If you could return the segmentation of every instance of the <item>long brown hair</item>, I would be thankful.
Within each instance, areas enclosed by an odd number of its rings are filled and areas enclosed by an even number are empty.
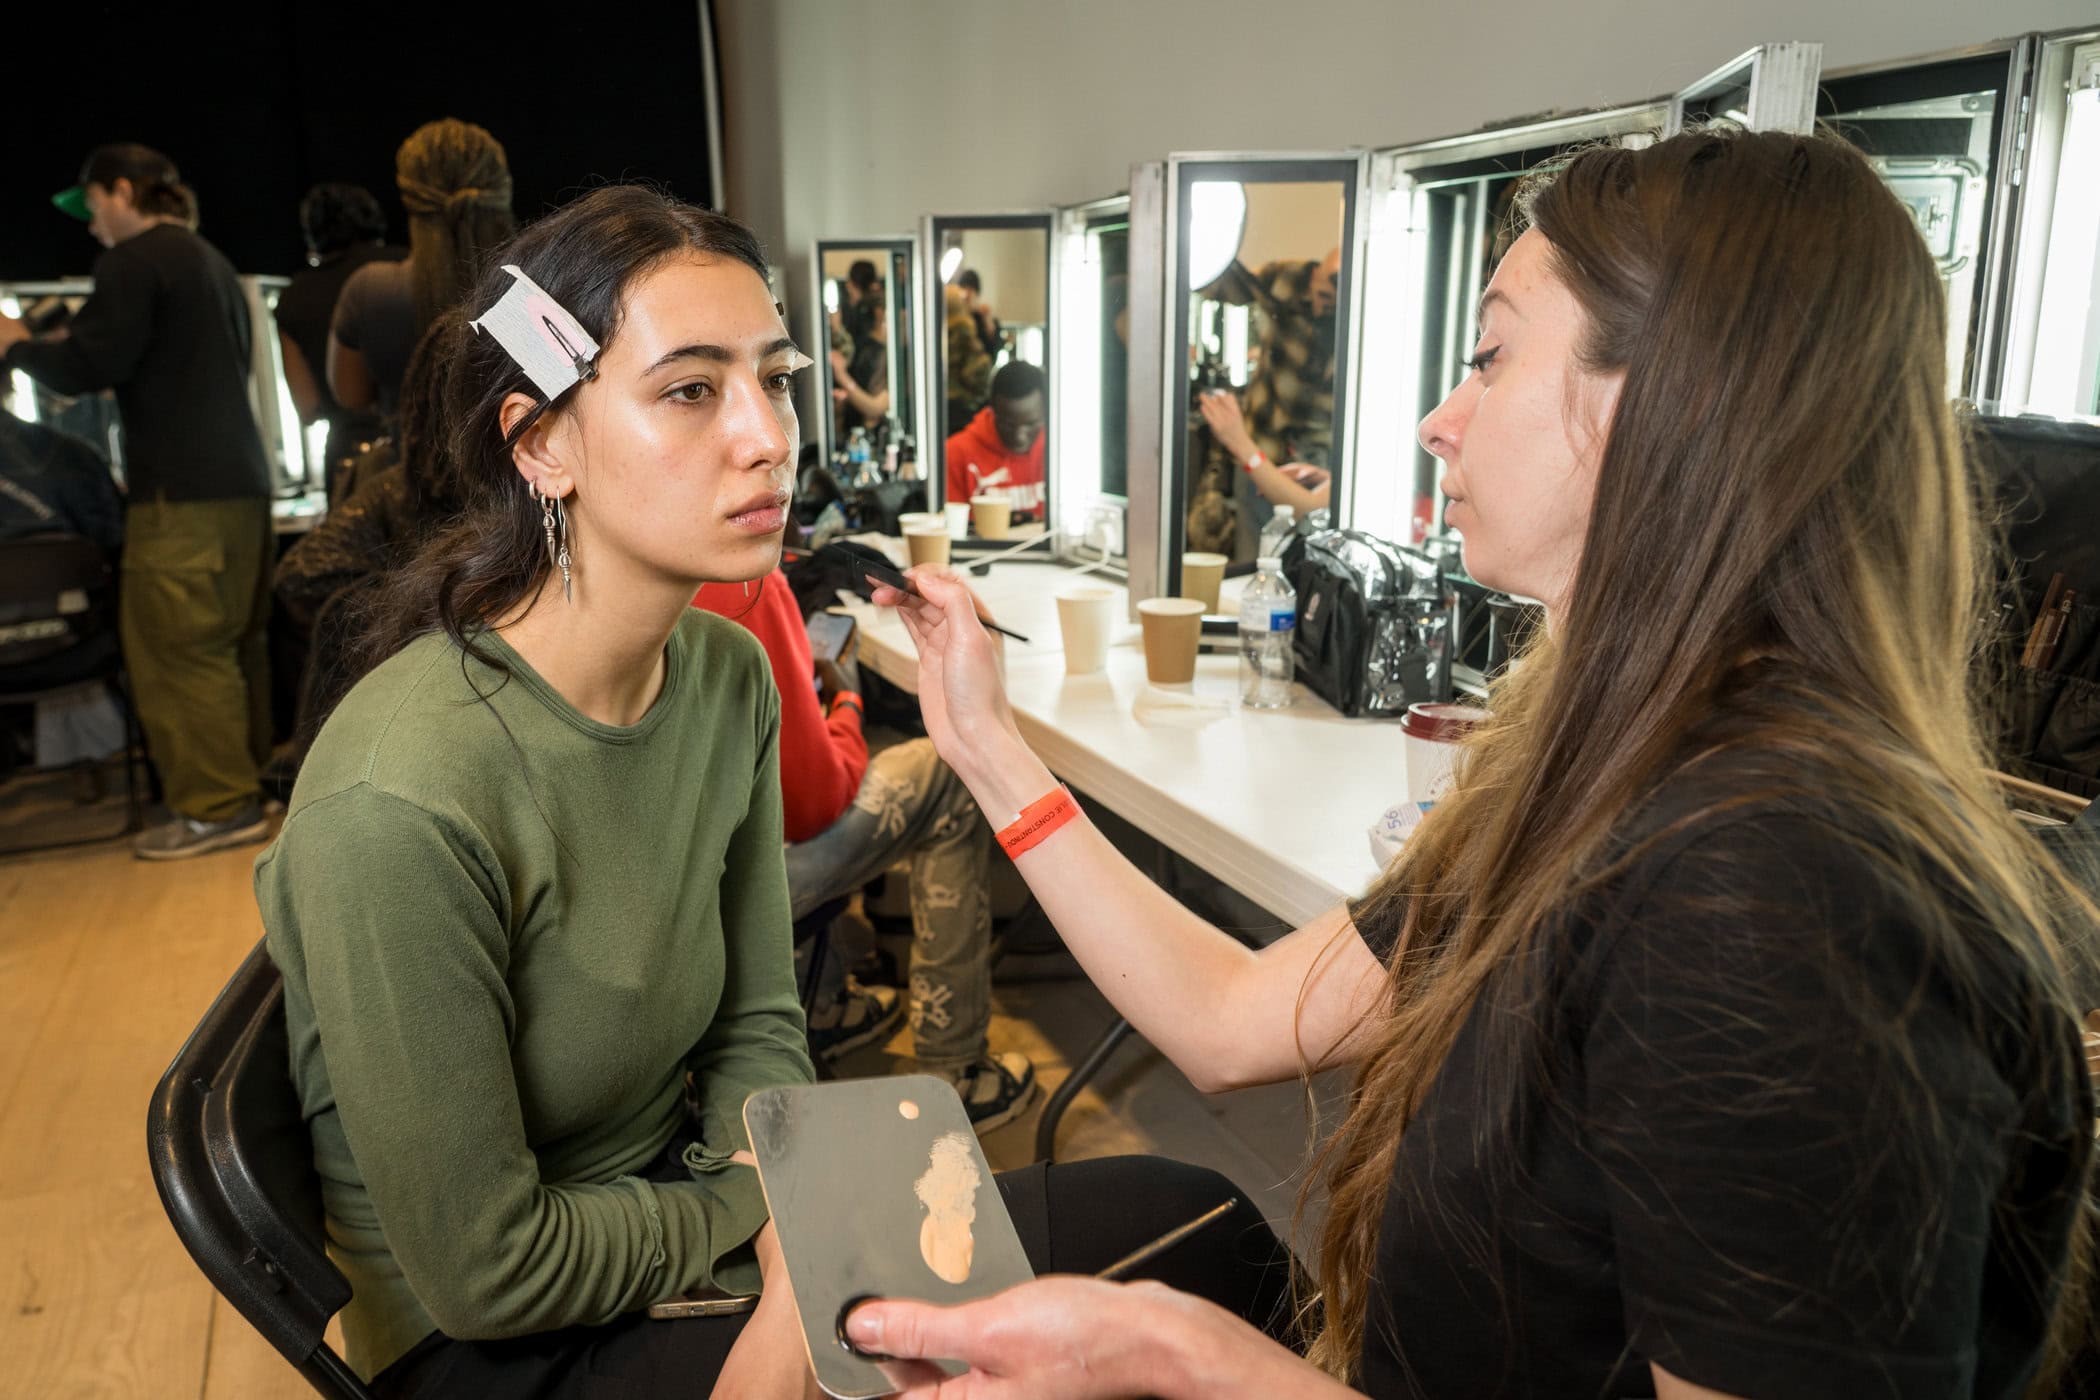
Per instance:
[[[484,127],[447,117],[424,125],[411,134],[396,153],[397,183],[409,220],[411,252],[410,267],[417,330],[419,334],[468,290],[482,269],[487,254],[513,234],[512,181],[504,148]]]
[[[1764,756],[1779,785],[1837,780],[1847,806],[1895,839],[1894,879],[1944,907],[1950,899],[1976,912],[1978,933],[1930,932],[1934,964],[1958,987],[1977,987],[1987,938],[2000,937],[2043,989],[2065,988],[2055,930],[2069,895],[1996,798],[1968,678],[1981,613],[1985,541],[1944,384],[1946,313],[1934,265],[1908,214],[1854,149],[1835,138],[1707,129],[1637,148],[1588,149],[1532,190],[1522,208],[1588,323],[1577,353],[1587,371],[1624,374],[1570,603],[1493,693],[1494,722],[1467,748],[1455,787],[1355,911],[1358,927],[1400,929],[1386,1008],[1360,1066],[1343,1124],[1320,1156],[1329,1204],[1317,1269],[1314,1360],[1346,1377],[1361,1353],[1377,1239],[1400,1141],[1485,986],[1497,998],[1545,995],[1513,970],[1538,961],[1547,929],[1637,856],[1617,840],[1638,804],[1697,750],[1717,744]],[[1539,1024],[1520,1011],[1491,1019],[1486,1059],[1512,1104],[1544,1058]],[[2067,992],[2027,1028],[2039,1039],[2071,1004]],[[1735,704],[1754,666],[1763,700]],[[2063,1078],[2034,1092],[2073,1093]]]

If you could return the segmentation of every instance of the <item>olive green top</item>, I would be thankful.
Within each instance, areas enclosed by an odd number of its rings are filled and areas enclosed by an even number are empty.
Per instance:
[[[749,1241],[767,1214],[754,1171],[725,1159],[747,1145],[740,1109],[752,1090],[812,1078],[793,970],[777,756],[779,702],[761,646],[733,621],[689,611],[668,641],[663,692],[639,724],[616,728],[582,716],[492,633],[480,643],[510,666],[509,679],[438,635],[422,637],[374,671],[339,706],[308,754],[281,834],[256,862],[255,882],[271,955],[283,973],[294,1077],[310,1123],[332,1251],[356,1293],[342,1315],[351,1366],[368,1379],[435,1329],[460,1340],[508,1337],[606,1320],[711,1282],[738,1290],[757,1286]],[[638,1177],[682,1125],[690,1070],[701,1142],[684,1153],[690,1179],[655,1185]]]

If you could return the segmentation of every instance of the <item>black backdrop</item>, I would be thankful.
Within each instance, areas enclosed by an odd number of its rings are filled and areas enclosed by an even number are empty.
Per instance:
[[[521,222],[607,179],[648,179],[695,203],[713,201],[696,0],[591,0],[565,5],[335,0],[206,0],[202,5],[46,2],[0,22],[0,279],[25,280],[86,273],[99,250],[79,224],[51,207],[48,196],[74,182],[86,151],[103,141],[138,140],[169,154],[200,198],[202,232],[244,272],[286,274],[304,264],[296,204],[311,183],[340,179],[370,188],[388,211],[392,241],[406,242],[406,226],[393,183],[393,155],[401,140],[424,121],[450,115],[486,126],[507,148]]]

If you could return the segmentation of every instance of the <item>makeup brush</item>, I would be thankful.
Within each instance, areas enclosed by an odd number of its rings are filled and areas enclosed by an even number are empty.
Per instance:
[[[1236,1196],[1141,1247],[1094,1275],[1096,1279],[1115,1280],[1173,1247],[1232,1211],[1239,1203]]]

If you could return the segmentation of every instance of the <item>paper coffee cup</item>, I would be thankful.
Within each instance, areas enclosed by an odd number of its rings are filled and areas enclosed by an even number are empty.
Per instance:
[[[951,543],[944,518],[935,516],[931,521],[920,521],[904,527],[903,536],[912,566],[925,564],[944,565],[950,563]]]
[[[1226,555],[1204,552],[1193,552],[1182,555],[1182,573],[1181,596],[1202,601],[1207,613],[1215,614],[1220,611],[1220,592],[1225,568],[1229,562]]]
[[[1409,799],[1418,803],[1435,803],[1451,785],[1462,742],[1468,733],[1492,717],[1488,710],[1459,704],[1426,702],[1412,704],[1400,722],[1405,738]]]
[[[971,508],[967,503],[954,502],[944,504],[943,516],[949,537],[953,541],[962,541],[967,539],[971,518]]]
[[[977,496],[972,498],[970,505],[971,519],[977,535],[984,540],[1002,540],[1007,538],[1011,522],[1011,503],[1004,497]]]
[[[1199,599],[1178,597],[1147,599],[1138,604],[1149,681],[1159,685],[1184,685],[1193,682],[1205,604]]]
[[[1096,585],[1075,585],[1057,592],[1056,599],[1067,673],[1076,675],[1097,672],[1104,668],[1116,611],[1117,590]]]
[[[897,516],[899,535],[908,534],[915,526],[930,525],[945,529],[946,515],[939,511],[904,512]]]

